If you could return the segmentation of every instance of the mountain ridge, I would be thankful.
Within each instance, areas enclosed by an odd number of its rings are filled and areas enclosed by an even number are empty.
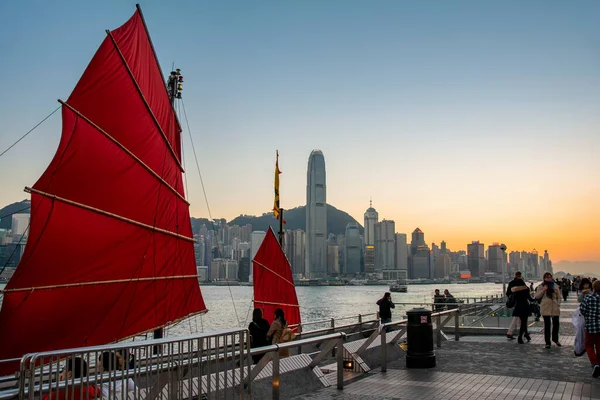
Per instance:
[[[266,212],[259,216],[241,214],[230,221],[221,218],[216,220],[223,224],[242,226],[248,224],[252,224],[253,230],[266,231],[270,226],[277,232],[280,225],[271,212]],[[362,225],[346,212],[338,209],[327,203],[327,214],[328,234],[332,233],[336,235],[344,234],[347,223],[358,223],[360,233],[363,234],[364,229]],[[25,198],[24,200],[10,204],[0,209],[0,229],[10,229],[12,222],[11,215],[15,213],[30,213],[31,201]],[[285,211],[284,210],[285,230],[305,229],[306,206],[299,206]],[[209,220],[210,219],[191,217],[192,230],[194,234],[199,233],[200,227],[204,224],[211,229],[214,223]]]

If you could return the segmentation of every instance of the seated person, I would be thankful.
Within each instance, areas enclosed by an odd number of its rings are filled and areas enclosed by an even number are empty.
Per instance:
[[[64,381],[68,381],[68,386],[57,391],[58,393],[52,392],[43,396],[43,400],[51,400],[56,399],[60,400],[75,399],[93,399],[100,396],[100,392],[96,386],[77,383],[73,384],[73,380],[82,378],[88,376],[88,369],[86,361],[79,357],[74,357],[67,360],[65,366],[62,370],[59,376],[59,382]]]

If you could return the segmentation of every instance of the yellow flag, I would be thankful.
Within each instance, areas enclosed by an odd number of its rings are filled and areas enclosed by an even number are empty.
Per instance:
[[[277,150],[276,157],[275,177],[274,180],[274,202],[273,211],[274,215],[278,220],[279,218],[280,210],[279,187],[279,174],[281,174],[281,171],[279,170],[278,161],[278,152]]]

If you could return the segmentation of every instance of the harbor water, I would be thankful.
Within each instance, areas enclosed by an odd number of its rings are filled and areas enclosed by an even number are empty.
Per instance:
[[[377,313],[378,309],[376,302],[390,287],[381,285],[371,286],[296,286],[303,324],[316,321],[335,319],[337,324],[340,318]],[[201,285],[202,294],[208,310],[206,314],[187,319],[167,329],[167,336],[175,336],[240,327],[247,327],[251,319],[253,286],[221,286]],[[448,289],[455,298],[478,298],[502,293],[502,285],[491,283],[470,283],[472,284],[408,285],[408,293],[392,293],[392,299],[397,305],[393,313],[393,320],[404,319],[406,310],[419,306],[415,305],[402,306],[398,303],[432,303],[435,289]],[[329,323],[307,326],[304,330],[312,330],[328,326]],[[340,325],[358,321],[356,319],[341,320]],[[363,320],[374,319],[374,315],[362,318]],[[0,284],[0,289],[4,288],[5,284]]]
[[[376,302],[390,287],[376,284],[373,286],[296,286],[303,324],[313,321],[329,320],[333,317],[336,321],[344,317],[377,313],[378,309]],[[212,331],[237,327],[246,327],[251,322],[253,286],[201,286],[202,293],[209,313],[190,319],[168,329],[168,335],[181,335],[205,331]],[[448,289],[455,298],[478,298],[502,293],[502,285],[491,283],[471,284],[421,285],[408,285],[408,293],[392,293],[392,300],[396,303],[432,303],[435,289]],[[398,304],[393,313],[393,320],[404,318],[406,309],[418,307],[418,305],[403,306]],[[304,330],[311,330],[327,326],[327,322],[322,325],[308,325]],[[339,324],[347,324],[353,321],[349,319]],[[374,315],[362,319],[375,319]]]

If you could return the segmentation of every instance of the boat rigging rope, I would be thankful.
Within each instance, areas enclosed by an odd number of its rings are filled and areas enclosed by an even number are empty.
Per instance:
[[[10,255],[7,259],[6,262],[0,271],[0,275],[4,272],[16,251],[18,250],[24,237],[26,236],[28,231],[30,227],[30,223],[29,223],[20,238],[17,244]]]
[[[196,166],[199,176],[205,200],[207,208],[210,221],[214,221],[212,217],[204,183],[199,165],[198,159],[193,140],[185,106],[183,99],[180,99],[184,117],[186,124],[191,144]],[[229,282],[227,282],[227,285],[232,302],[234,311],[238,326],[241,326],[240,320],[238,315],[237,310]],[[217,238],[217,248],[220,256],[222,256],[222,253],[220,249],[218,237]]]
[[[31,207],[32,206],[27,206],[29,207],[26,207],[17,211],[0,216],[0,220],[2,220],[2,219],[12,215],[17,214],[23,211],[29,210]]]
[[[0,152],[0,157],[7,153],[10,150],[16,145],[23,139],[36,129],[38,127],[49,118],[57,111],[63,106],[59,105],[58,107],[43,119],[26,133],[22,136],[15,142],[6,149],[1,153]]]
[[[189,325],[189,331],[192,333],[198,333],[197,318],[195,317],[193,318],[195,325],[195,330],[193,329],[192,324],[192,318],[187,318]],[[185,146],[183,144],[183,138],[181,138],[181,154],[182,164],[185,172],[187,168],[185,160],[184,150]],[[183,174],[185,189],[185,197],[189,196],[188,184],[187,177],[187,173]],[[178,101],[175,105],[177,109],[176,115],[181,115],[180,106]],[[171,69],[174,70],[174,67]]]

